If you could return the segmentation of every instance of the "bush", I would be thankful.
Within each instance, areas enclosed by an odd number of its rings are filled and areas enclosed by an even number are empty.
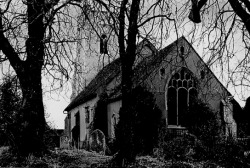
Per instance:
[[[45,128],[44,137],[44,144],[45,144],[47,149],[49,150],[53,150],[57,147],[60,147],[58,146],[60,142],[59,143],[60,139],[60,135],[58,135],[55,129],[52,129],[50,125],[46,124]]]
[[[163,148],[164,148],[165,159],[168,160],[168,159],[175,160],[191,160],[195,158],[200,158],[204,152],[205,150],[202,144],[194,135],[189,134],[185,134],[183,135],[166,141]]]
[[[131,133],[129,138],[132,138],[133,145],[132,145],[134,149],[132,150],[137,154],[150,154],[153,152],[153,148],[157,146],[158,144],[158,140],[159,130],[161,123],[161,112],[157,106],[155,102],[154,95],[148,91],[145,87],[144,87],[139,86],[132,90],[131,98],[130,102],[132,102],[132,105],[128,108],[130,108],[129,112],[130,117],[124,121],[123,122],[127,125],[126,127],[127,131],[129,129]],[[121,133],[122,135],[121,127],[125,127],[119,122],[115,130],[116,137],[119,137]],[[119,142],[116,142],[116,145],[119,146]],[[119,110],[123,110],[122,108]],[[120,111],[119,114],[121,113]]]
[[[209,105],[205,103],[200,100],[197,100],[190,104],[188,111],[186,114],[185,118],[185,122],[184,126],[187,128],[190,133],[194,135],[199,139],[203,141],[204,145],[209,146],[213,146],[214,143],[218,140],[220,133],[220,125],[218,121],[218,117],[216,116],[216,112],[209,108]]]
[[[108,95],[105,93],[104,93],[100,95],[99,99],[95,108],[95,112],[92,124],[92,128],[91,129],[92,131],[97,130],[97,129],[102,131],[107,138],[108,133],[107,110],[107,105]]]
[[[29,157],[19,156],[11,151],[12,150],[5,150],[0,156],[0,167],[44,167],[42,168],[50,167],[48,166],[50,162],[47,157],[45,157],[39,158],[32,155],[27,156]]]
[[[11,146],[12,148],[17,150],[16,147],[19,142],[20,134],[22,126],[21,125],[21,119],[20,110],[22,101],[22,97],[18,83],[17,77],[15,76],[5,76],[3,79],[3,83],[1,83],[0,88],[0,136],[1,138],[0,143],[1,147],[3,145]]]
[[[228,167],[249,167],[249,166],[246,159],[244,155],[244,150],[243,146],[233,139],[226,139],[221,141],[215,145],[208,151],[209,155],[209,157],[208,158],[216,161],[222,164],[223,166]]]

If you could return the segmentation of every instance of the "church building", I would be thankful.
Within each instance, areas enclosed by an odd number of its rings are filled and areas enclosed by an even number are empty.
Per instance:
[[[237,133],[237,125],[235,121],[233,112],[234,108],[232,101],[235,101],[232,96],[228,91],[221,83],[190,44],[185,37],[181,37],[177,40],[161,50],[157,50],[149,40],[145,39],[140,42],[137,46],[137,54],[133,69],[134,70],[133,87],[142,85],[147,87],[147,90],[153,94],[157,105],[161,112],[162,119],[166,121],[166,128],[172,130],[185,130],[183,123],[185,118],[182,117],[186,111],[190,103],[194,100],[193,97],[197,97],[208,104],[218,117],[222,124],[222,128],[224,136],[231,136],[236,137]],[[97,72],[86,86],[72,98],[70,104],[66,107],[64,111],[68,115],[65,119],[65,131],[70,139],[72,139],[72,130],[75,126],[79,126],[79,134],[78,139],[80,146],[88,141],[91,133],[90,126],[93,120],[95,113],[95,109],[102,93],[106,93],[109,99],[106,105],[107,109],[104,113],[103,121],[107,123],[107,133],[104,135],[109,138],[115,138],[114,132],[115,126],[119,121],[119,111],[122,105],[120,85],[121,83],[121,62],[119,57],[105,64],[98,72]],[[102,36],[102,43],[104,43],[107,36]],[[102,50],[104,54],[108,52],[106,49]]]

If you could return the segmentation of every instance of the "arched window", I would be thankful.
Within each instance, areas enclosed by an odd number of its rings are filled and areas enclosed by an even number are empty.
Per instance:
[[[186,114],[189,104],[191,104],[197,97],[197,82],[190,71],[186,68],[182,68],[182,69],[173,75],[169,82],[168,87],[167,96],[168,116],[168,125],[174,125],[181,126],[184,122]]]

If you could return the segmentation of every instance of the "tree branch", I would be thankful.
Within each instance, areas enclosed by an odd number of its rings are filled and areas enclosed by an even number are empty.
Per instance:
[[[118,38],[119,46],[119,50],[121,59],[125,59],[127,58],[124,58],[125,54],[125,46],[124,42],[125,34],[124,35],[125,27],[125,17],[126,5],[128,2],[128,0],[123,0],[125,1],[122,1],[120,9],[119,20],[119,34]]]
[[[231,5],[231,6],[236,14],[241,18],[249,33],[250,35],[250,16],[242,6],[238,0],[228,0]]]
[[[15,70],[16,72],[19,71],[20,71],[20,67],[22,63],[22,62],[18,55],[6,37],[4,36],[2,18],[3,14],[1,12],[0,14],[0,45],[1,43],[0,47],[0,51],[1,49],[2,51],[9,60],[11,65]]]
[[[116,20],[114,16],[113,15],[113,14],[110,10],[106,3],[105,3],[101,0],[94,0],[103,6],[105,7],[105,8],[109,13],[113,21],[114,26],[116,24]],[[116,29],[115,28],[114,30],[117,35],[118,33]]]
[[[200,0],[198,3],[198,8],[199,10],[205,5],[208,0]]]
[[[192,2],[192,6],[189,16],[188,16],[190,20],[194,22],[195,23],[199,23],[201,22],[200,15],[200,11],[202,7],[206,4],[207,0],[200,0],[198,3],[198,0],[191,0]]]
[[[241,0],[239,1],[243,2],[248,10],[249,12],[250,10],[250,1],[248,0]]]
[[[140,8],[140,0],[133,0],[132,3],[130,11],[129,25],[128,30],[128,44],[127,51],[131,53],[135,53],[136,47],[136,36],[138,32],[138,22],[137,24]],[[134,62],[135,56],[133,58],[133,54],[129,55],[130,57],[128,59],[130,64]]]
[[[170,21],[175,21],[175,19],[170,18],[166,15],[155,15],[157,16],[150,17],[148,18],[140,24],[139,23],[138,28],[142,26],[153,19],[161,17],[159,18],[166,18]]]

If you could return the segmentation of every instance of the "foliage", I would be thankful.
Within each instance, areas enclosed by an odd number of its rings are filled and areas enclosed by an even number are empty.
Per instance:
[[[241,143],[234,139],[229,138],[225,139],[220,136],[220,125],[217,117],[215,112],[209,108],[209,106],[199,100],[196,102],[192,103],[189,108],[188,113],[186,117],[186,126],[190,133],[195,135],[201,141],[199,149],[198,159],[205,159],[212,160],[219,163],[224,166],[229,167],[246,167],[247,163],[244,155],[244,149]]]
[[[14,76],[6,76],[4,78],[0,88],[0,132],[1,140],[0,145],[9,145],[13,148],[17,147],[16,146],[16,142],[18,144],[19,132],[21,128],[21,117],[19,113],[19,112],[21,105],[21,99],[22,99],[19,88],[17,78]]]
[[[0,166],[3,167],[60,167],[65,168],[72,167],[101,167],[99,168],[108,167],[114,167],[111,156],[104,156],[94,152],[90,152],[82,150],[79,151],[75,150],[58,150],[57,152],[53,151],[49,154],[42,157],[36,157],[32,155],[25,157],[19,158],[11,154],[7,151],[2,155],[0,155]],[[130,167],[142,168],[149,167],[159,168],[166,167],[182,167],[186,168],[193,167],[216,168],[221,168],[216,162],[208,161],[202,161],[198,162],[192,161],[176,161],[178,162],[167,161],[157,158],[149,156],[140,156],[136,158],[136,162],[127,166]]]
[[[20,111],[22,100],[22,96],[20,88],[19,83],[16,76],[5,76],[1,85],[0,90],[0,122],[0,126],[1,146],[4,145],[10,146],[12,151],[15,152],[19,152],[18,145],[21,137],[21,133],[23,128],[22,121],[22,114],[21,116]],[[46,144],[50,149],[55,147],[55,146],[51,140],[52,136],[55,135],[55,131],[52,130],[49,125],[46,125],[45,136],[45,140]]]
[[[130,138],[132,138],[134,149],[133,149],[136,154],[150,154],[153,152],[153,148],[157,146],[159,138],[158,140],[159,131],[161,123],[161,111],[160,111],[155,103],[154,95],[148,91],[145,87],[139,86],[132,90],[131,100],[132,104],[130,108],[130,111],[134,117],[129,119],[131,123],[131,128],[129,128],[131,131]],[[116,137],[121,135],[121,133],[119,127],[120,122],[119,120],[117,127],[116,131],[115,129]],[[117,142],[118,144],[119,146],[119,142]]]
[[[58,135],[57,131],[47,124],[46,123],[45,129],[44,136],[44,140],[46,147],[50,150],[54,150],[57,146],[58,148],[58,145],[60,141],[60,135]]]
[[[244,155],[244,149],[242,145],[235,140],[228,138],[230,139],[226,139],[222,140],[207,151],[207,158],[215,161],[226,167],[248,167],[250,166],[246,159]]]
[[[74,59],[72,52],[76,41],[79,40],[78,34],[76,28],[76,21],[74,15],[70,12],[69,7],[74,0],[64,1],[57,0],[53,1],[41,0],[27,0],[23,1],[19,0],[15,1],[1,1],[0,28],[0,49],[1,57],[0,61],[2,66],[2,73],[15,72],[19,81],[22,94],[22,103],[19,112],[21,125],[17,125],[14,130],[19,133],[18,141],[15,137],[10,139],[19,143],[14,143],[20,154],[27,156],[32,153],[33,154],[41,155],[47,149],[43,142],[46,123],[45,118],[43,102],[43,92],[42,79],[44,75],[48,77],[48,81],[54,84],[50,87],[62,87],[63,81],[69,78],[69,73],[72,69],[71,65]]]
[[[181,136],[174,138],[166,140],[166,141],[163,147],[163,151],[164,157],[166,160],[170,159],[175,161],[186,160],[200,159],[205,151],[205,150],[201,141],[197,139],[197,137],[191,134],[186,133]]]
[[[94,130],[98,129],[102,131],[105,135],[106,136],[108,135],[107,114],[107,94],[105,93],[103,94],[101,94],[95,108],[95,112],[93,120],[93,126],[92,130]]]
[[[185,126],[191,134],[195,135],[198,139],[202,140],[205,145],[213,145],[215,141],[216,141],[220,134],[220,126],[218,118],[215,112],[214,111],[210,109],[209,105],[208,105],[204,103],[200,100],[193,101],[195,102],[190,103],[188,111],[185,116]]]
[[[0,155],[0,166],[3,167],[45,167],[43,168],[50,167],[47,165],[49,165],[52,158],[46,155],[42,158],[39,158],[32,155],[26,156],[28,157],[19,156],[9,151],[5,151],[4,153]]]

